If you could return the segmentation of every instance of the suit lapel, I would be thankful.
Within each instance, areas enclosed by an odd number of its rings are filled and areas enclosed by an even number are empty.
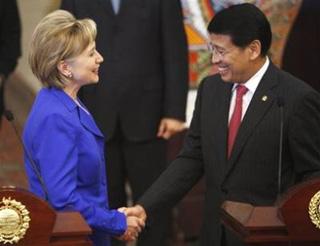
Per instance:
[[[214,172],[218,173],[217,178],[220,179],[218,182],[222,182],[224,176],[226,171],[227,162],[226,155],[227,138],[228,122],[228,116],[230,100],[231,90],[233,84],[227,83],[222,81],[218,75],[214,75],[209,83],[210,87],[203,88],[201,101],[203,105],[202,112],[202,118],[204,126],[202,131],[203,137],[205,144],[203,147],[207,157],[208,162],[213,164],[212,169]]]
[[[84,127],[85,128],[89,131],[95,135],[99,137],[104,137],[100,130],[99,129],[94,121],[92,116],[84,111],[84,110],[79,107],[78,106],[79,118],[81,123]]]
[[[269,67],[259,84],[256,90],[248,108],[240,127],[237,135],[231,155],[227,166],[227,170],[226,174],[228,174],[231,170],[235,164],[247,140],[251,135],[259,122],[263,120],[264,116],[268,111],[275,100],[275,96],[271,89],[277,85],[277,79],[276,79],[273,65],[270,63]]]
[[[113,10],[113,9],[112,5],[111,0],[98,0],[109,16],[113,16],[115,17],[116,15]],[[120,5],[120,10],[121,8],[121,3]]]
[[[96,135],[103,138],[104,137],[103,135],[97,126],[92,117],[90,114],[88,114],[75,103],[70,96],[67,95],[63,90],[55,88],[51,88],[52,93],[56,96],[61,103],[71,112],[72,112],[77,109],[78,111],[79,119],[82,125],[89,131],[95,135]],[[85,107],[80,101],[81,106],[85,108]]]
[[[217,133],[217,138],[219,142],[219,146],[221,146],[221,148],[219,152],[221,155],[219,159],[222,160],[226,160],[227,152],[227,147],[226,149],[227,144],[228,124],[229,110],[231,91],[233,84],[229,84],[224,82],[224,87],[221,92],[219,96],[219,100],[217,114],[214,120],[216,121],[218,125],[217,125],[216,129],[218,130]],[[221,119],[219,120],[217,121],[217,119]],[[224,167],[227,165],[223,165]]]

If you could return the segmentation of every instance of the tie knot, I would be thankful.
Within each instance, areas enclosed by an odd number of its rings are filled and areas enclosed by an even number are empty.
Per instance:
[[[238,85],[237,88],[237,96],[239,97],[243,97],[241,96],[245,95],[248,90],[245,86],[241,85]]]

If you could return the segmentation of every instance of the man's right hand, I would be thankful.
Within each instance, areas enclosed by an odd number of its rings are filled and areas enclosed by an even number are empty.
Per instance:
[[[139,234],[145,226],[145,222],[147,217],[146,213],[143,207],[139,205],[137,205],[133,207],[123,207],[118,209],[118,211],[123,213],[126,215],[127,219],[127,229],[125,233],[121,236],[117,238],[120,240],[127,241],[132,241],[136,240]]]

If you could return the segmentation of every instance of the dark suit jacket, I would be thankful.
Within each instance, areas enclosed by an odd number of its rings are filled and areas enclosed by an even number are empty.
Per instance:
[[[17,64],[18,59],[21,54],[20,41],[20,20],[16,0],[1,0],[0,3],[0,75],[7,77],[15,68]],[[4,109],[3,98],[3,87],[0,87],[0,118]]]
[[[316,0],[303,0],[299,13],[293,25],[287,40],[282,60],[282,68],[303,80],[319,92],[320,92],[320,78],[318,70],[320,66],[320,56],[319,58],[320,50],[320,1]]]
[[[226,158],[228,114],[231,90],[231,85],[222,81],[219,75],[208,77],[202,83],[199,89],[193,119],[182,150],[178,157],[139,201],[149,213],[170,206],[179,200],[198,180],[204,174],[206,182],[206,199],[204,221],[202,236],[202,246],[216,246],[221,245],[221,229],[219,211],[222,201],[230,200],[250,203],[254,205],[273,205],[277,196],[277,183],[279,148],[280,112],[277,101],[280,96],[284,101],[284,139],[283,146],[282,187],[283,191],[303,178],[320,170],[320,95],[303,82],[280,70],[271,64],[262,79],[254,95],[240,127],[230,159]],[[266,96],[267,100],[261,100]]]
[[[98,33],[96,42],[98,50],[105,59],[100,68],[100,83],[95,86],[89,86],[82,91],[82,99],[93,114],[98,124],[108,140],[112,137],[118,119],[126,137],[132,140],[143,140],[155,138],[160,119],[164,117],[169,117],[184,120],[188,78],[188,71],[187,44],[183,26],[181,6],[178,0],[122,0],[119,14],[115,15],[109,0],[63,0],[61,8],[68,10],[78,18],[90,17],[97,23]]]

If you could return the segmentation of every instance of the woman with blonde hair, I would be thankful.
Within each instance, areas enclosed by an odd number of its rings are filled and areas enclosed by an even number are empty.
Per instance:
[[[72,210],[79,211],[93,230],[92,238],[94,245],[105,246],[110,245],[110,236],[115,236],[125,240],[134,240],[144,225],[144,220],[132,216],[128,216],[117,210],[109,210],[108,203],[105,171],[104,146],[104,137],[95,123],[90,113],[77,97],[79,90],[82,86],[97,83],[99,79],[99,65],[103,62],[103,58],[95,48],[95,40],[97,33],[95,22],[89,19],[76,20],[68,11],[57,10],[44,17],[37,26],[32,37],[29,61],[32,71],[46,87],[41,89],[36,98],[24,128],[25,160],[25,165],[31,191],[40,197],[46,199],[55,210]],[[31,160],[26,156],[30,154]]]

